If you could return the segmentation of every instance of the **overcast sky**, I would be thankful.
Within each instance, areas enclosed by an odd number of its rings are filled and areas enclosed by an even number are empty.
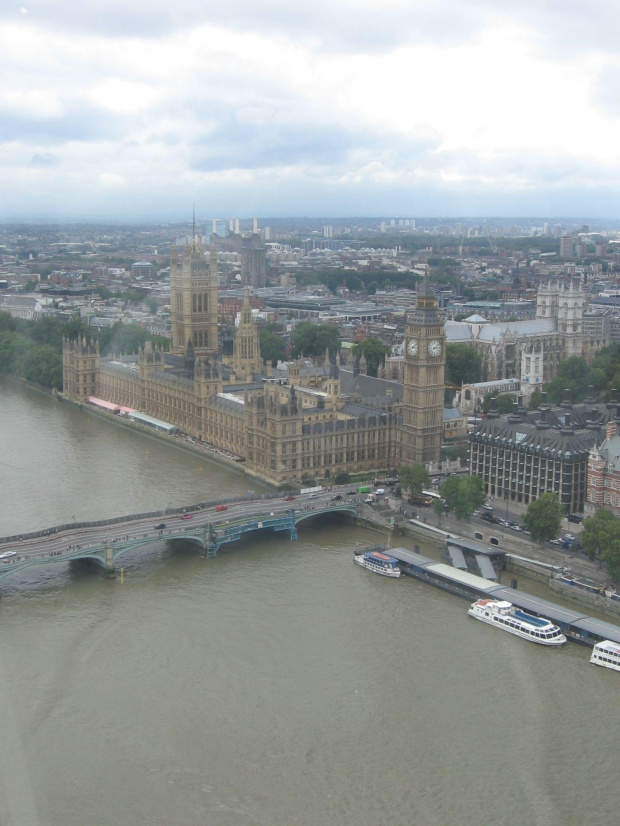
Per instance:
[[[174,0],[2,0],[0,14],[0,219],[182,219],[190,214],[193,201],[200,216],[358,216],[502,215],[620,217],[620,2],[616,0],[406,0]]]

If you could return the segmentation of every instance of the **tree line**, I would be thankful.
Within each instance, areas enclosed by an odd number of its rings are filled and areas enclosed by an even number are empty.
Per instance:
[[[78,318],[67,321],[54,317],[31,320],[13,318],[9,313],[0,313],[0,373],[24,378],[47,388],[62,390],[62,338],[75,339],[84,336],[90,341],[98,341],[102,355],[117,353],[135,353],[149,339],[166,349],[171,345],[169,339],[151,336],[144,328],[119,322],[112,327],[99,330],[89,327],[83,320]]]

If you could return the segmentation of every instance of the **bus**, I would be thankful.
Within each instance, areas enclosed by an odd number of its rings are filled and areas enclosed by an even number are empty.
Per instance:
[[[423,490],[419,497],[410,498],[409,501],[412,504],[423,506],[428,506],[432,505],[436,501],[441,501],[442,499],[439,493],[433,491],[427,490]]]

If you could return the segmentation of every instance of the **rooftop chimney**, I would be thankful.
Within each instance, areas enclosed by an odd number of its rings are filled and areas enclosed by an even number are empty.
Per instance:
[[[567,412],[565,415],[565,421],[563,426],[561,429],[561,433],[570,434],[574,433],[574,429],[572,425],[572,419],[571,414]]]
[[[540,412],[540,417],[536,423],[537,430],[544,430],[549,428],[548,415],[548,407],[541,407]]]
[[[490,403],[490,408],[486,415],[486,419],[495,419],[499,417],[499,414],[496,408],[496,400],[493,396]]]

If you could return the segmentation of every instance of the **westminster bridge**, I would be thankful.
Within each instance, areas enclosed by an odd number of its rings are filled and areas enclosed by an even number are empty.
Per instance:
[[[280,493],[225,500],[92,522],[76,522],[22,535],[0,538],[0,580],[31,567],[44,566],[89,559],[99,564],[106,576],[114,576],[118,561],[126,554],[138,548],[158,542],[172,542],[180,540],[194,544],[198,552],[206,557],[215,557],[220,548],[258,531],[287,532],[290,539],[297,539],[297,527],[302,522],[342,514],[356,523],[385,530],[394,526],[361,499],[357,492],[333,488],[325,491],[284,496]]]

